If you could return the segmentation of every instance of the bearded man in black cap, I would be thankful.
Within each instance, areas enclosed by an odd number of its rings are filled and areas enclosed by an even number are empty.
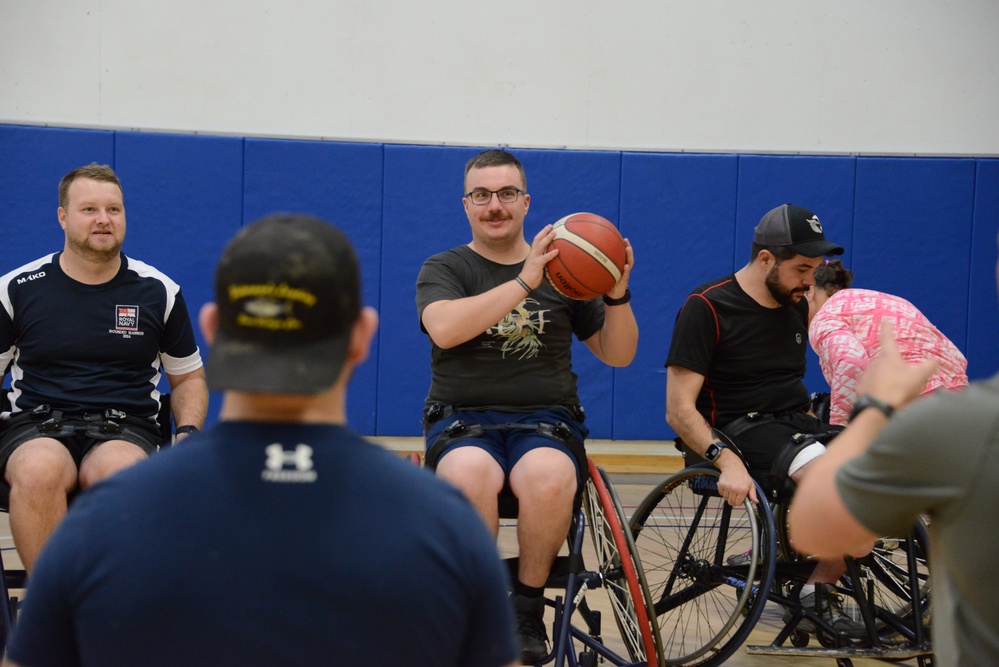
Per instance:
[[[496,667],[514,664],[517,649],[505,575],[491,536],[475,510],[455,488],[353,433],[345,419],[346,388],[353,369],[365,359],[378,322],[374,309],[362,307],[358,266],[348,239],[333,226],[309,216],[274,215],[247,227],[228,244],[217,269],[215,303],[202,308],[201,325],[212,347],[207,366],[208,387],[225,392],[219,424],[101,484],[79,499],[42,554],[8,648],[8,664],[173,665],[440,665]]]
[[[721,472],[717,490],[731,506],[741,506],[747,497],[758,503],[754,476],[766,486],[788,477],[796,482],[805,473],[809,462],[826,451],[819,438],[792,439],[797,433],[827,435],[830,429],[810,413],[809,395],[805,385],[808,307],[804,295],[814,283],[813,273],[826,256],[843,254],[843,248],[825,239],[818,215],[800,206],[784,204],[766,213],[756,227],[749,263],[734,273],[695,288],[678,313],[667,360],[666,420],[694,455],[710,461]],[[867,634],[863,625],[846,616],[829,584],[835,582],[843,571],[843,560],[820,561],[800,595],[802,604],[821,609],[825,621],[848,636],[862,638]],[[720,429],[738,447],[738,454],[713,429]],[[811,631],[807,619],[798,628]]]

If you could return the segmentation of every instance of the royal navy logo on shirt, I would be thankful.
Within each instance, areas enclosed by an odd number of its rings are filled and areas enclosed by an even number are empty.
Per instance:
[[[120,335],[123,338],[127,338],[144,335],[144,332],[138,330],[139,314],[139,307],[135,305],[116,305],[115,310],[115,324],[114,328],[110,329],[109,333]]]
[[[300,443],[292,450],[285,450],[283,445],[279,443],[273,443],[264,448],[266,456],[265,467],[261,474],[262,480],[272,482],[309,483],[316,481],[317,474],[313,467],[312,456],[313,450],[310,446]]]

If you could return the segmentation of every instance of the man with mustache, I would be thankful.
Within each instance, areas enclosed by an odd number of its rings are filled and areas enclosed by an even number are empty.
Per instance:
[[[417,300],[422,328],[430,337],[432,378],[424,418],[428,465],[467,494],[495,536],[499,527],[498,496],[506,483],[518,501],[519,566],[512,588],[522,662],[531,665],[548,656],[544,588],[554,559],[565,542],[585,464],[583,444],[587,434],[572,365],[571,341],[578,338],[601,361],[613,367],[628,366],[637,351],[638,329],[629,301],[628,281],[635,257],[626,240],[627,263],[618,283],[601,299],[578,301],[560,294],[544,279],[544,265],[559,252],[546,250],[556,234],[547,224],[528,243],[523,226],[531,202],[523,163],[508,151],[493,149],[478,154],[466,164],[462,203],[471,228],[472,241],[427,259],[417,279]]]
[[[813,272],[826,256],[843,254],[843,248],[826,240],[819,218],[810,210],[786,203],[766,213],[755,229],[750,262],[733,274],[703,284],[690,294],[677,317],[667,361],[666,420],[694,455],[705,458],[721,471],[717,490],[730,505],[741,506],[747,497],[759,503],[754,484],[754,475],[764,488],[789,477],[797,483],[812,460],[826,451],[817,440],[830,429],[809,413],[809,394],[802,381],[806,371],[808,302],[803,298],[814,282]],[[837,630],[857,639],[866,636],[864,625],[844,616],[840,603],[827,584],[835,582],[843,572],[843,560],[820,561],[800,594],[801,603],[815,609],[817,595],[823,618]],[[734,452],[713,430],[718,428],[733,440],[740,453]],[[820,435],[792,443],[798,433]],[[810,621],[799,623],[799,629],[812,630]]]

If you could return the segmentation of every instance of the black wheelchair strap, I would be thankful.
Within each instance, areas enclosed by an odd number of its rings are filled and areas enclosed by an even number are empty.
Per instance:
[[[777,419],[777,415],[773,413],[765,413],[751,412],[728,423],[720,430],[731,439],[735,439],[740,435],[755,427],[773,422]]]
[[[524,424],[520,423],[485,424],[468,424],[461,420],[458,420],[446,427],[430,446],[425,457],[425,465],[434,469],[444,450],[456,440],[481,436],[486,430],[502,430],[506,431],[521,430],[533,431],[565,445],[576,459],[584,476],[587,470],[585,447],[565,422],[559,421],[553,424],[546,422]]]

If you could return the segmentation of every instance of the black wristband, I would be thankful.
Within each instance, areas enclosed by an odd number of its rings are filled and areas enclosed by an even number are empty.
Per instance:
[[[532,291],[532,289],[519,275],[515,277],[515,281],[523,288],[524,288],[529,295]]]
[[[605,294],[601,297],[604,303],[609,306],[617,306],[629,303],[631,299],[631,295],[630,288],[627,288],[623,296],[619,298],[611,298]]]
[[[187,434],[196,433],[200,431],[196,426],[192,425],[181,425],[176,428],[175,431],[176,434]]]
[[[858,399],[854,406],[848,419],[848,423],[853,421],[861,412],[868,408],[875,408],[884,414],[886,418],[891,418],[895,410],[895,408],[889,404],[873,397],[867,394],[865,394]]]

